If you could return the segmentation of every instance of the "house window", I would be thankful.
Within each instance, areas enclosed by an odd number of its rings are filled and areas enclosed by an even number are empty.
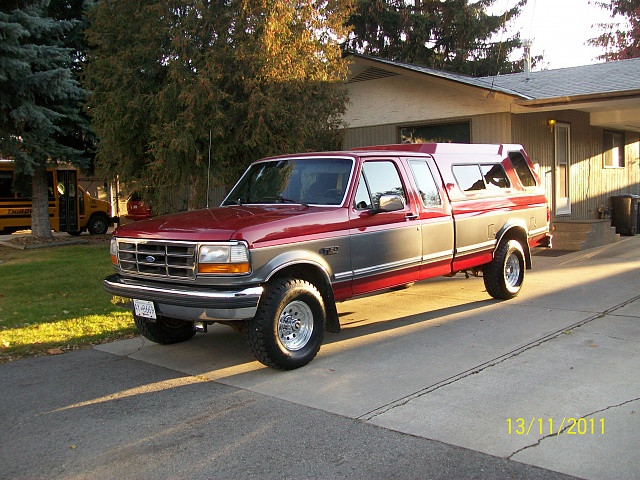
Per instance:
[[[624,134],[619,132],[604,131],[603,140],[603,147],[604,167],[620,168],[625,166],[625,158],[624,153],[625,149]]]
[[[469,121],[468,122],[454,123],[401,127],[399,130],[400,143],[470,143],[471,139],[471,130]]]

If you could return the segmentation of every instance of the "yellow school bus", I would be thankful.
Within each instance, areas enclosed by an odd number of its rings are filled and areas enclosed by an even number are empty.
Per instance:
[[[72,167],[48,167],[46,172],[49,197],[49,216],[52,230],[60,232],[66,232],[72,235],[78,235],[87,230],[92,234],[104,234],[117,219],[111,216],[111,207],[109,203],[90,196],[78,183],[77,170]],[[13,190],[14,170],[14,163],[10,160],[0,160],[0,233],[4,234],[31,228],[31,213],[32,205],[31,198],[21,196]]]

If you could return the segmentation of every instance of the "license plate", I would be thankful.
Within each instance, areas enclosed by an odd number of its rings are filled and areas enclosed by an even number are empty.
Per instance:
[[[152,301],[137,300],[133,299],[134,312],[136,316],[147,318],[156,319],[156,314],[154,304]]]

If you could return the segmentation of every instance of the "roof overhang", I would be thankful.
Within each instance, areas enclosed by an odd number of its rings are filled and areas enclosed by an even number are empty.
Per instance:
[[[567,110],[575,110],[589,113],[591,126],[610,129],[640,132],[640,89],[568,96],[532,99],[522,93],[494,85],[490,77],[477,78],[401,63],[364,55],[352,53],[346,56],[351,58],[347,84],[399,75],[423,79],[427,78],[434,84],[460,85],[484,92],[487,98],[492,98],[496,93],[504,95],[503,99],[509,98],[511,114],[523,114],[537,112],[549,112]]]
[[[516,114],[538,112],[549,112],[563,110],[575,110],[589,113],[591,126],[609,129],[640,132],[640,90],[626,91],[587,95],[581,95],[532,100],[515,100],[512,112]]]

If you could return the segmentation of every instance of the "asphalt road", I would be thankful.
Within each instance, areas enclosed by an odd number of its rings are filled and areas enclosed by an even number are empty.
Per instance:
[[[640,472],[640,235],[605,247],[555,257],[537,255],[520,297],[503,303],[488,298],[480,278],[435,279],[402,291],[340,303],[342,334],[328,334],[318,357],[306,367],[290,372],[276,372],[254,361],[241,335],[219,325],[183,344],[162,347],[137,338],[64,355],[23,360],[0,365],[0,478],[139,478],[184,479],[231,478],[396,478],[400,479],[537,478],[637,479]]]

